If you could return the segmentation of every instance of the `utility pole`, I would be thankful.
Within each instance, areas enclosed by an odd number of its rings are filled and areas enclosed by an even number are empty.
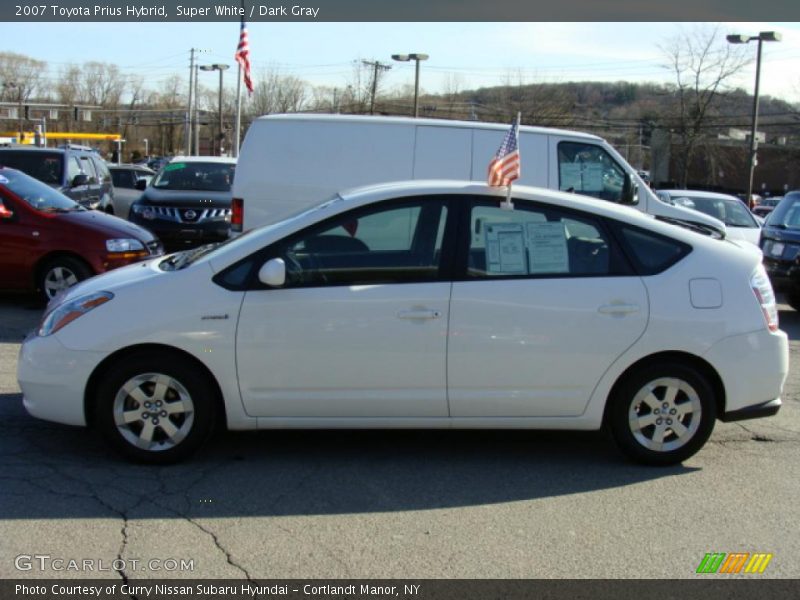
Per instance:
[[[192,133],[192,111],[193,103],[194,79],[195,70],[194,65],[196,49],[191,47],[190,54],[190,76],[189,83],[188,104],[184,119],[185,121],[185,153],[187,156],[191,155]]]
[[[373,67],[373,71],[371,91],[370,110],[370,114],[374,114],[375,99],[376,97],[379,72],[386,71],[392,68],[390,64],[384,64],[378,61],[372,61],[362,60],[362,63],[367,66]]]
[[[190,48],[190,70],[189,89],[187,110],[185,116],[185,149],[186,155],[192,155],[192,123],[196,118],[196,107],[197,101],[196,96],[197,80],[197,67],[195,63],[195,53],[207,53],[211,51],[206,49]],[[199,128],[199,123],[195,123],[195,127]]]

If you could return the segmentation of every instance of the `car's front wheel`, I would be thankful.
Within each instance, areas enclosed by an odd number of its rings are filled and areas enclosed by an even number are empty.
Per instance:
[[[655,465],[668,465],[682,462],[696,453],[708,439],[713,429],[716,417],[716,405],[713,387],[704,375],[692,367],[679,363],[667,363],[647,366],[628,376],[618,388],[610,401],[609,424],[616,443],[624,453],[637,462]]]
[[[123,358],[109,368],[97,387],[94,408],[94,422],[111,445],[129,459],[141,462],[164,464],[184,459],[196,451],[212,432],[216,419],[216,400],[213,386],[205,372],[190,360],[177,354],[137,353]]]
[[[49,301],[62,291],[93,275],[91,268],[81,260],[70,256],[60,256],[49,261],[40,271],[37,286],[42,297],[45,301]]]

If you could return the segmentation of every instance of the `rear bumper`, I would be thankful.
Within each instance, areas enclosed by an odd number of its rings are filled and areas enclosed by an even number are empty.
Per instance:
[[[723,420],[738,420],[768,416],[778,410],[784,383],[788,373],[789,360],[788,337],[783,331],[770,332],[765,328],[760,331],[724,338],[711,347],[704,357],[717,371],[725,389],[725,412],[719,417]]]
[[[781,399],[777,398],[761,404],[760,404],[733,411],[727,412],[720,416],[719,419],[724,422],[732,422],[760,418],[772,416],[778,413],[782,404]]]

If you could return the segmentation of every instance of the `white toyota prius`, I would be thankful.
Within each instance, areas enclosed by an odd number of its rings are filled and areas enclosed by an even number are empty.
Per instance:
[[[707,441],[716,420],[738,420],[776,414],[788,368],[788,338],[778,327],[775,298],[756,249],[658,221],[628,208],[576,195],[515,186],[512,207],[503,205],[506,191],[470,182],[419,182],[380,185],[340,194],[315,208],[214,247],[204,247],[133,265],[84,281],[51,302],[38,329],[23,342],[17,373],[27,409],[33,416],[62,423],[95,427],[124,455],[144,462],[169,462],[187,457],[219,426],[235,429],[304,428],[503,428],[609,430],[624,453],[644,464],[671,464],[692,456]]]

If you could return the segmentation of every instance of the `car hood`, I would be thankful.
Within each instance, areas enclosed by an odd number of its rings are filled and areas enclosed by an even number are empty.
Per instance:
[[[89,228],[111,239],[116,238],[134,238],[146,243],[157,239],[151,232],[135,224],[120,218],[105,213],[101,211],[89,210],[59,214],[60,219],[73,225]]]
[[[142,196],[137,202],[137,204],[144,205],[155,205],[185,207],[198,207],[229,208],[231,204],[232,193],[229,191],[225,192],[196,190],[159,190],[152,187],[147,187]]]
[[[147,281],[170,273],[161,270],[158,265],[164,260],[165,255],[111,270],[82,281],[60,293],[48,304],[48,309],[58,303],[65,302],[92,293],[102,291],[108,291],[115,293],[124,287],[141,285]]]

